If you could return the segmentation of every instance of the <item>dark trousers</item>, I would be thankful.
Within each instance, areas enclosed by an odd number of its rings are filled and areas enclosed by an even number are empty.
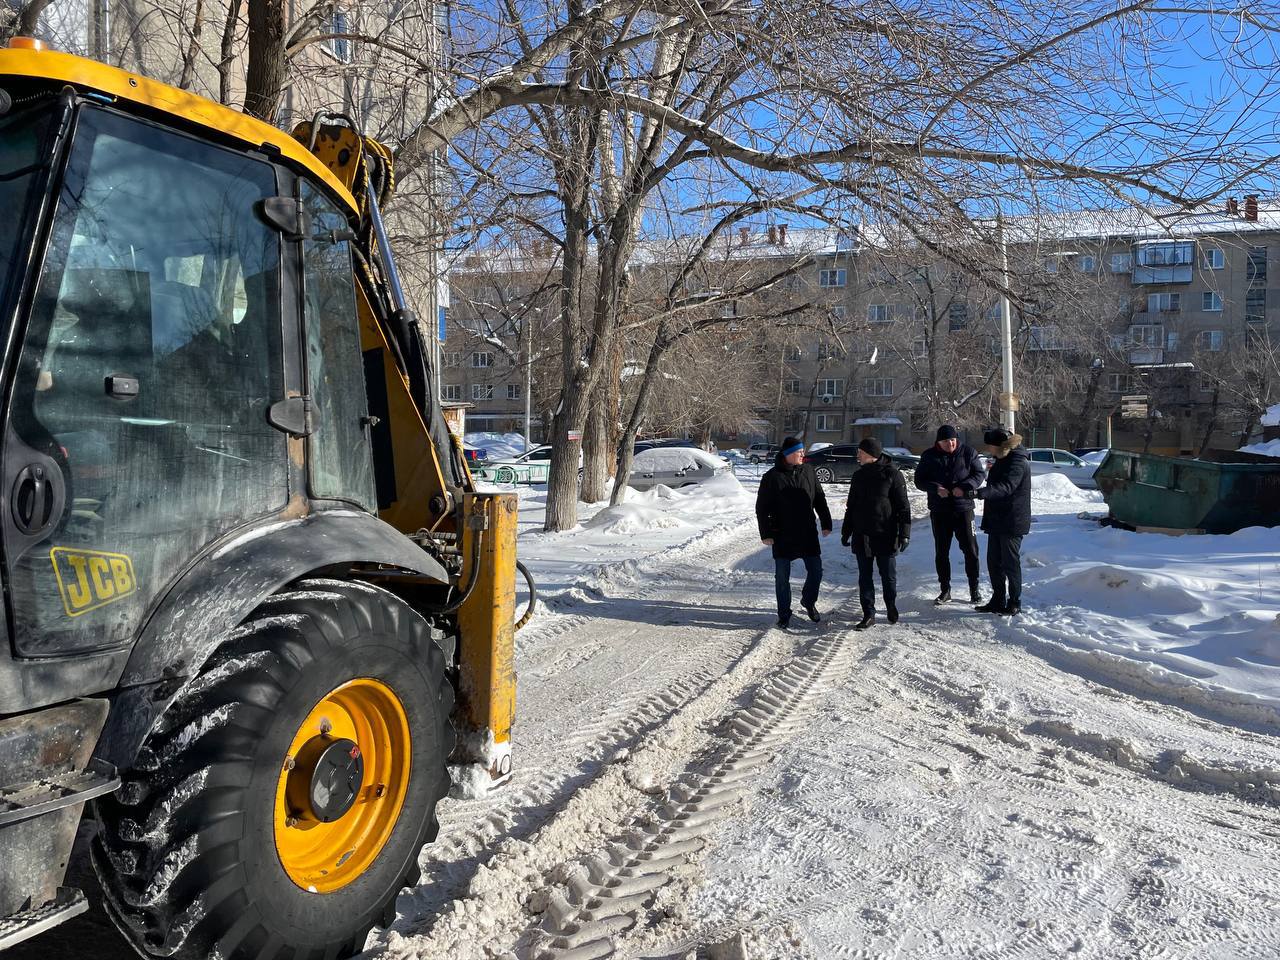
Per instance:
[[[988,539],[987,566],[993,593],[992,603],[999,605],[1007,603],[1020,603],[1022,588],[1022,578],[1020,552],[1023,537],[989,534]]]
[[[972,511],[945,510],[931,514],[931,525],[935,543],[935,565],[940,586],[944,590],[949,590],[951,585],[951,545],[953,536],[964,556],[964,566],[969,585],[973,589],[977,589],[979,578],[979,552]]]
[[[873,575],[873,562],[879,569],[886,610],[894,609],[896,605],[896,555],[891,552],[872,556],[860,550],[855,550],[859,573],[859,594],[863,616],[869,616],[874,612],[876,596]]]
[[[778,613],[780,618],[790,617],[791,612],[791,589],[790,578],[793,559],[775,558],[775,581]],[[816,604],[823,573],[821,555],[816,555],[802,558],[806,572],[806,576],[801,595],[801,606],[808,607]]]

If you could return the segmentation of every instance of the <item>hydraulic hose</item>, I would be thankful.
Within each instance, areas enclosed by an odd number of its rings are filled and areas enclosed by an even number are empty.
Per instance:
[[[517,559],[516,566],[518,571],[522,574],[528,585],[530,595],[525,613],[515,622],[515,630],[517,631],[527,624],[534,614],[537,600],[537,591],[535,582],[528,568]]]

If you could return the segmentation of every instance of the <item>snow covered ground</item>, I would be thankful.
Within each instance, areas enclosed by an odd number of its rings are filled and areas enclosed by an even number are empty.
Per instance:
[[[1115,957],[1280,957],[1280,713],[1280,647],[1275,633],[1280,562],[1274,531],[1243,531],[1229,537],[1172,538],[1107,529],[1087,517],[1106,510],[1096,494],[1037,478],[1034,529],[1026,541],[1024,616],[1012,623],[955,604],[935,609],[932,546],[925,521],[900,563],[902,623],[855,633],[854,564],[835,536],[825,540],[824,622],[781,631],[773,627],[772,562],[755,535],[752,479],[632,497],[621,508],[585,508],[578,529],[559,535],[541,533],[542,491],[521,491],[521,554],[540,581],[547,606],[518,639],[519,701],[513,780],[485,797],[445,801],[440,839],[424,851],[422,884],[402,896],[397,923],[370,939],[369,956],[399,959],[466,958]],[[826,488],[838,517],[847,487]]]

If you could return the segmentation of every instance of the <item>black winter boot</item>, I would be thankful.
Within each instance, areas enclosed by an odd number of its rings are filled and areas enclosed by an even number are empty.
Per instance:
[[[978,583],[970,584],[970,602],[975,605],[983,602],[983,598]]]
[[[855,625],[854,629],[859,630],[864,630],[870,627],[876,622],[876,618],[874,612],[865,614],[862,620]]]
[[[1003,614],[1005,611],[1005,601],[1000,601],[993,597],[989,602],[975,607],[975,612],[986,613]]]
[[[943,588],[938,596],[934,600],[935,605],[942,605],[951,602],[951,593],[949,587],[947,588]]]
[[[896,624],[899,620],[899,614],[896,606],[889,606],[887,609],[887,620],[889,624]]]
[[[1010,616],[1015,616],[1020,614],[1020,601],[1010,601],[1001,612],[1005,615]]]
[[[804,608],[811,621],[816,622],[821,622],[821,616],[815,605],[809,605]]]

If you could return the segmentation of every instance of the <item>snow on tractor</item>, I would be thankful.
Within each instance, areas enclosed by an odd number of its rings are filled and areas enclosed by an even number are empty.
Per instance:
[[[0,54],[0,308],[4,309],[3,576],[6,611],[0,648],[0,949],[83,911],[86,898],[62,881],[85,803],[97,823],[92,855],[112,920],[142,954],[194,958],[335,958],[361,949],[369,928],[392,920],[397,892],[417,881],[419,849],[435,837],[449,761],[481,763],[495,780],[508,774],[514,708],[515,496],[478,493],[437,405],[436,374],[402,289],[380,217],[394,183],[389,153],[340,116],[322,115],[288,134],[184,91],[20,39]]]

